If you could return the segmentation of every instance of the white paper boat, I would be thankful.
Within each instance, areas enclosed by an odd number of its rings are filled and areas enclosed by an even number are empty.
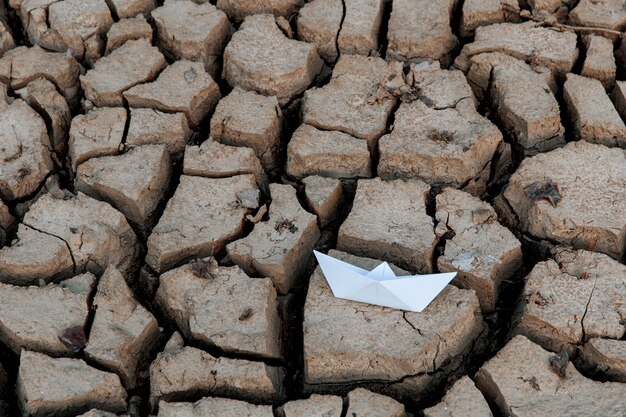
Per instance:
[[[327,281],[335,297],[382,306],[417,312],[421,311],[426,308],[455,276],[457,272],[423,275],[403,276],[397,277],[386,261],[372,270],[368,271],[314,250],[315,255]]]

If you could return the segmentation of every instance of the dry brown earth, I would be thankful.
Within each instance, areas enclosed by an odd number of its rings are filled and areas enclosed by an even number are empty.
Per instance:
[[[626,109],[626,8],[622,0],[0,0],[0,417],[219,417],[620,416],[626,408]],[[315,249],[369,271],[385,260],[398,276],[456,271],[456,278],[421,312],[403,311],[335,297],[313,255]]]

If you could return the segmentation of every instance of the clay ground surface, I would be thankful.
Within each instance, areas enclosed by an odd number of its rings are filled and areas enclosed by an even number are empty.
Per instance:
[[[626,416],[626,39],[626,4],[617,0],[0,0],[0,417],[307,417]],[[457,272],[455,279],[420,314],[335,298],[315,260],[314,249],[369,270],[386,260],[398,275]]]

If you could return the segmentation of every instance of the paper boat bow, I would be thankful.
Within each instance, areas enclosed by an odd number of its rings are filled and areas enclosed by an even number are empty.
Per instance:
[[[420,312],[427,307],[455,276],[457,272],[423,275],[403,276],[397,277],[386,261],[372,270],[368,271],[319,252],[314,251],[315,255],[327,281],[335,297],[377,305],[411,311]]]

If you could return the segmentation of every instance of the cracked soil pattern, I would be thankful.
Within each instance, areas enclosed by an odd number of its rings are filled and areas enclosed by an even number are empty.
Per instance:
[[[0,417],[401,417],[626,416],[626,35],[626,4],[615,0],[0,0]],[[312,254],[314,248],[368,270],[387,260],[397,276],[456,271],[456,277],[422,313],[403,311],[335,298]]]

